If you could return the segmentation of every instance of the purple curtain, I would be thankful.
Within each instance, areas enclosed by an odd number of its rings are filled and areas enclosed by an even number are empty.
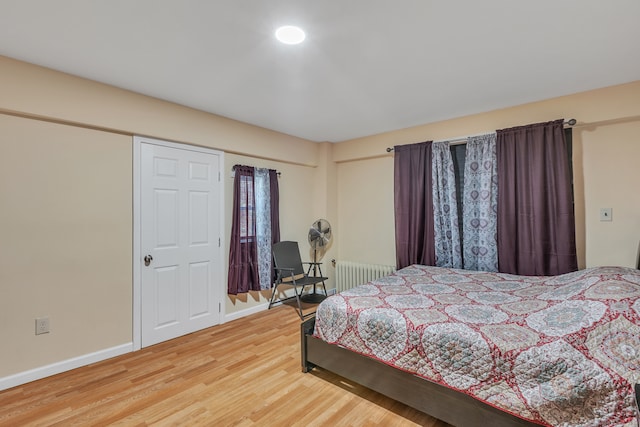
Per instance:
[[[272,244],[280,241],[279,211],[279,191],[278,174],[276,170],[269,169],[270,193],[270,204],[271,226],[271,230]],[[276,272],[272,262],[272,278],[271,283],[273,284],[276,279]]]
[[[498,207],[497,241],[498,249],[498,263],[500,272],[524,275],[555,275],[577,270],[577,258],[575,240],[575,223],[572,196],[572,179],[562,120],[530,125],[497,131]]]
[[[232,216],[232,224],[229,260],[228,285],[228,294],[236,295],[240,293],[245,293],[251,290],[260,290],[260,283],[258,271],[257,250],[255,237],[256,231],[255,219],[254,172],[254,167],[236,165],[234,183],[234,200]]]
[[[269,169],[270,193],[271,231],[272,243],[276,243],[280,241],[279,211],[279,193],[278,172],[275,170]]]
[[[396,265],[398,269],[414,264],[435,265],[434,217],[432,195],[432,141],[422,143],[394,146],[394,193],[396,244]]]

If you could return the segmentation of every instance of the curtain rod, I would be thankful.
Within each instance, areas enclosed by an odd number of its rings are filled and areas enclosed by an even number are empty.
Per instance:
[[[491,132],[487,132],[481,134],[465,136],[466,137],[459,137],[450,139],[435,141],[433,142],[448,142],[453,145],[461,144],[462,143],[466,142],[467,138],[475,136],[478,136],[486,134]],[[570,127],[575,125],[577,123],[576,119],[573,118],[563,122],[563,124]],[[387,147],[386,150],[387,152],[391,152],[395,149],[392,147]]]
[[[239,165],[237,164],[232,167],[232,173],[234,173],[236,168],[237,167],[242,166],[244,165]],[[280,172],[276,170],[276,173],[279,178],[281,176],[281,172]],[[272,170],[274,169],[269,169]]]

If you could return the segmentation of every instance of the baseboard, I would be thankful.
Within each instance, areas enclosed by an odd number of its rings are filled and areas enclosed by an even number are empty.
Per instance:
[[[4,390],[30,382],[94,363],[124,354],[128,353],[133,351],[133,343],[128,343],[62,361],[41,367],[0,378],[0,390]]]
[[[224,319],[224,323],[235,320],[257,313],[261,312],[268,309],[268,303],[264,303],[259,305],[225,315]]]
[[[264,303],[250,308],[231,313],[225,315],[224,319],[224,323],[242,318],[268,309],[269,303]],[[336,288],[327,289],[327,295],[334,295],[336,292]],[[277,300],[272,306],[277,306],[282,304],[281,300]]]

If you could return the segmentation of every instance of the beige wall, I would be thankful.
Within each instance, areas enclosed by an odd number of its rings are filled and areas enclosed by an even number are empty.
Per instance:
[[[214,148],[228,152],[309,165],[315,166],[317,144],[305,140],[159,100],[28,64],[0,56],[0,112],[11,112],[61,121],[66,123],[109,130],[117,133],[134,134]]]
[[[340,230],[339,258],[347,260],[370,260],[385,264],[395,264],[395,253],[389,250],[394,244],[392,228],[394,223],[393,212],[389,205],[392,201],[393,155],[385,153],[387,147],[430,140],[443,140],[490,132],[498,129],[561,118],[577,118],[578,124],[574,129],[574,177],[579,264],[582,268],[609,264],[634,266],[640,238],[640,198],[637,192],[640,178],[640,81],[631,83],[435,123],[343,142],[335,145],[333,154],[339,170],[337,206],[339,211],[337,226]],[[599,209],[605,207],[613,208],[613,222],[599,222]]]
[[[0,340],[3,344],[0,360],[0,379],[132,342],[132,135],[141,135],[218,149],[225,152],[225,233],[229,236],[231,225],[232,165],[238,163],[273,168],[280,171],[282,238],[298,240],[305,249],[308,226],[326,211],[326,202],[315,197],[319,178],[326,183],[327,154],[318,165],[319,152],[329,145],[315,143],[13,60],[0,56],[0,195],[1,199],[0,314]],[[265,303],[265,296],[257,294],[237,299],[227,297],[225,314],[241,313]],[[35,317],[50,316],[51,334],[34,336]],[[228,265],[228,245],[226,241],[224,267]]]
[[[119,135],[0,115],[0,192],[2,203],[0,211],[1,246],[0,263],[0,340],[2,344],[0,377],[130,342],[132,338],[132,268],[131,264],[132,216],[132,159],[130,138]],[[49,316],[51,330],[49,334],[34,336],[34,318]]]
[[[584,173],[584,202],[586,261],[587,266],[608,265],[635,266],[640,234],[640,117],[612,123],[581,127],[577,132],[582,144],[582,162]],[[612,222],[601,222],[599,218],[600,208],[612,208]],[[640,104],[640,91],[637,96]]]
[[[308,226],[317,218],[327,218],[334,227],[334,243],[325,257],[325,273],[332,277],[331,258],[386,264],[395,263],[393,236],[393,157],[384,151],[387,146],[480,133],[499,128],[562,117],[579,119],[575,132],[576,197],[583,265],[613,264],[632,265],[638,243],[640,209],[637,194],[640,121],[640,82],[452,120],[336,144],[315,143],[5,58],[0,57],[0,193],[2,204],[0,212],[0,340],[3,344],[0,363],[0,378],[131,342],[132,336],[132,135],[137,134],[224,150],[225,232],[228,238],[231,226],[232,187],[231,168],[236,163],[277,169],[283,173],[280,179],[282,239],[298,240],[305,258]],[[239,315],[264,306],[267,294],[254,293],[238,298],[226,298],[225,313]],[[45,315],[51,317],[51,335],[34,336],[34,318]],[[613,223],[600,223],[597,218],[600,207],[613,207]]]
[[[393,199],[393,156],[347,162],[337,164],[338,178],[338,228],[340,239],[338,258],[342,260],[376,264],[395,265],[395,235]]]

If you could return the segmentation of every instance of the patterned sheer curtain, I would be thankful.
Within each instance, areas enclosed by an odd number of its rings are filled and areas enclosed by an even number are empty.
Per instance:
[[[260,290],[270,289],[271,285],[272,259],[271,216],[271,211],[269,170],[262,168],[255,168],[254,182],[256,203],[255,206],[256,230],[255,236],[257,251],[259,286]]]
[[[435,246],[436,266],[443,267],[462,268],[462,260],[458,216],[454,165],[448,142],[434,142],[432,146],[433,157],[432,164],[432,190],[434,217]]]
[[[463,201],[463,252],[464,268],[470,270],[490,271],[498,272],[497,225],[497,208],[498,186],[496,150],[496,133],[468,138],[466,148],[466,156],[464,174]]]

